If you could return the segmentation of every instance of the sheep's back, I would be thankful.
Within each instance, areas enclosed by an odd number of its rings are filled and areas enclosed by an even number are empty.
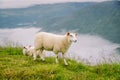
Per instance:
[[[59,44],[61,44],[61,39],[62,41],[63,36],[59,35],[57,35],[49,33],[43,32],[41,32],[37,34],[36,37],[35,41],[36,45],[35,47],[39,47],[39,48],[43,47],[48,50],[52,50],[54,47],[55,46],[57,45],[60,46]]]

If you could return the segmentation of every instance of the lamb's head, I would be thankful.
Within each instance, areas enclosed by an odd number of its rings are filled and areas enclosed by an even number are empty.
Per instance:
[[[31,46],[27,46],[23,47],[23,54],[26,55],[27,55],[28,52],[29,54],[29,48],[30,50]]]
[[[77,35],[78,34],[74,33],[67,32],[66,35],[67,36],[69,41],[72,42],[77,42]]]

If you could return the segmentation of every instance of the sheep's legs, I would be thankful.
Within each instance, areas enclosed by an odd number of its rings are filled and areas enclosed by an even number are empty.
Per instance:
[[[43,56],[43,52],[42,54],[43,50],[38,50],[38,54],[39,54],[41,60],[44,61],[45,60]]]
[[[36,60],[37,55],[36,51],[34,51],[33,58],[33,60]]]
[[[45,61],[43,53],[41,53],[40,56],[41,60],[44,61]]]
[[[56,53],[56,63],[58,63],[58,55]]]
[[[65,57],[64,60],[64,64],[67,65],[69,64],[67,63]]]
[[[64,60],[64,64],[67,65],[68,65],[67,60],[66,62],[65,54],[62,54]]]

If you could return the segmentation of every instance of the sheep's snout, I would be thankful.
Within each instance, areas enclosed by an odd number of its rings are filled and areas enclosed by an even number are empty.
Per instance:
[[[72,40],[70,41],[76,43],[77,42],[77,38],[76,40]]]

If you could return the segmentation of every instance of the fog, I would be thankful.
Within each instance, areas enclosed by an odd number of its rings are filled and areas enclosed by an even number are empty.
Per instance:
[[[6,43],[10,41],[16,43],[20,44],[24,46],[31,45],[33,45],[34,37],[34,35],[41,29],[39,28],[17,28],[13,29],[0,29],[0,44],[2,45],[6,45]]]
[[[120,45],[118,44],[113,43],[98,36],[88,35],[82,35],[80,34],[78,38],[78,42],[74,44],[71,46],[69,51],[68,52],[69,54],[67,55],[71,57],[70,58],[74,59],[81,62],[81,61],[86,63],[89,64],[94,64],[106,62],[109,63],[117,61],[120,61],[120,56],[118,56],[118,54],[116,53],[118,53],[116,49],[119,47],[120,47]]]
[[[73,43],[70,48],[66,54],[67,57],[71,59],[73,59],[79,62],[83,62],[88,64],[92,64],[92,65],[105,62],[109,63],[114,62],[120,62],[120,55],[119,55],[117,50],[115,49],[120,48],[120,44],[116,44],[109,41],[97,35],[82,34],[78,34],[78,39],[77,43]],[[16,28],[14,29],[0,29],[0,45],[6,45],[7,43],[7,42],[11,41],[15,43],[17,43],[23,46],[32,45],[33,47],[34,40],[34,36],[37,32],[41,30],[40,28]],[[53,56],[55,55],[51,52],[46,52],[46,56]],[[59,55],[61,55],[60,53]]]

